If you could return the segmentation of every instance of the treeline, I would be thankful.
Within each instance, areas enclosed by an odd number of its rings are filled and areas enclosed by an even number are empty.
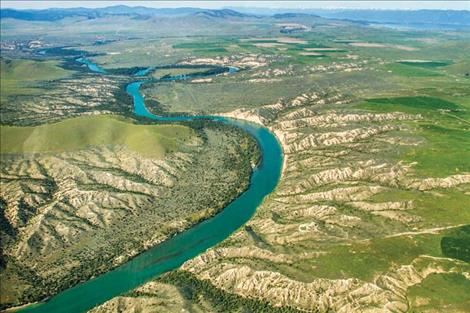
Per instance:
[[[125,75],[132,76],[143,70],[149,69],[146,74],[149,74],[157,70],[166,69],[209,69],[199,72],[195,72],[188,74],[175,75],[169,74],[163,76],[159,79],[155,79],[156,81],[163,80],[172,80],[180,76],[185,76],[188,78],[196,77],[209,76],[215,75],[230,71],[229,67],[220,66],[212,65],[202,65],[180,64],[172,64],[170,65],[157,66],[149,68],[150,67],[137,67],[121,68],[107,69],[107,73],[115,75]]]
[[[185,79],[189,79],[201,77],[205,77],[212,76],[228,72],[230,71],[230,67],[213,67],[215,68],[211,68],[208,70],[199,72],[195,72],[187,74],[179,74],[177,75],[167,74],[163,76],[159,79],[156,80],[159,81],[168,81]]]
[[[132,76],[138,73],[139,71],[147,69],[146,67],[131,67],[129,68],[120,68],[106,69],[107,73],[114,75],[127,75]]]

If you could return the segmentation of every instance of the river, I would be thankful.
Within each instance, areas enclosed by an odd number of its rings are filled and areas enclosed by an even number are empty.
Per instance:
[[[252,216],[265,197],[273,191],[279,181],[283,160],[282,150],[275,136],[267,129],[256,124],[239,120],[217,116],[157,116],[148,111],[144,102],[144,98],[140,92],[140,86],[148,81],[139,76],[146,75],[148,71],[141,71],[135,77],[141,79],[126,85],[126,91],[134,100],[134,114],[156,120],[171,122],[188,121],[198,119],[205,119],[237,126],[253,136],[259,144],[262,154],[262,161],[253,171],[248,189],[216,215],[146,251],[120,266],[86,282],[81,283],[62,292],[42,303],[34,304],[18,310],[17,312],[52,313],[73,313],[84,312],[114,297],[131,290],[164,273],[180,267],[184,262],[193,258],[221,242],[247,222]],[[87,59],[82,58],[76,60],[86,65],[90,70],[99,74],[106,74],[105,70]],[[230,68],[229,73],[235,72],[234,68]]]

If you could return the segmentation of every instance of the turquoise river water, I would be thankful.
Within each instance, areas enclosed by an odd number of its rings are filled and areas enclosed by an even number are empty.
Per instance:
[[[215,216],[169,239],[137,256],[126,263],[110,271],[88,281],[77,285],[62,292],[44,302],[27,306],[17,312],[52,313],[64,312],[69,313],[84,312],[114,297],[131,290],[163,273],[176,269],[186,261],[193,258],[222,241],[248,221],[252,216],[265,197],[273,191],[279,181],[283,160],[282,150],[276,138],[268,129],[249,122],[217,116],[157,116],[148,111],[145,106],[144,99],[140,92],[140,86],[146,82],[142,76],[140,80],[127,84],[126,91],[134,99],[134,114],[156,120],[170,122],[188,121],[198,119],[205,119],[237,126],[253,136],[259,144],[262,154],[262,161],[253,171],[248,189]],[[77,59],[77,61],[87,65],[90,70],[100,74],[107,73],[101,67],[84,58]],[[141,76],[146,75],[148,71],[140,71],[135,75],[137,80]],[[233,73],[236,69],[230,68],[229,72]]]

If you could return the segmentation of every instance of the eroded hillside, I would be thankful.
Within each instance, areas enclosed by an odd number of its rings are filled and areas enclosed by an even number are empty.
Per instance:
[[[443,160],[436,151],[446,150],[449,155],[468,154],[468,142],[462,142],[451,132],[435,132],[435,128],[458,130],[469,139],[466,121],[456,122],[446,117],[449,111],[466,118],[465,108],[433,97],[381,98],[353,104],[345,95],[329,90],[312,94],[307,94],[256,109],[240,109],[223,115],[260,122],[270,128],[281,142],[285,155],[283,175],[276,191],[263,204],[247,225],[221,244],[198,257],[185,263],[182,269],[162,277],[159,281],[179,288],[179,293],[187,303],[183,308],[200,309],[201,304],[211,311],[235,311],[241,308],[252,310],[326,312],[351,312],[356,311],[405,312],[436,300],[424,297],[429,280],[446,279],[450,285],[469,278],[468,254],[464,247],[468,232],[468,204],[470,200],[470,173],[467,161],[454,157]],[[118,307],[150,309],[156,296],[138,291],[114,299],[97,308],[97,312],[106,311],[117,312]],[[454,307],[456,312],[462,312],[466,302],[457,302]],[[158,296],[160,307],[174,303]],[[141,288],[152,288],[154,281]]]
[[[344,105],[334,97],[329,99],[316,94],[300,96],[289,102],[268,106],[275,111],[275,119],[260,117],[277,135],[283,146],[286,158],[282,181],[274,195],[267,200],[250,223],[222,246],[186,263],[183,269],[192,273],[201,279],[208,280],[216,287],[245,297],[263,299],[275,306],[286,306],[305,311],[334,311],[343,312],[372,310],[404,312],[411,308],[406,294],[409,287],[422,283],[428,276],[438,273],[455,273],[467,276],[470,268],[464,259],[449,259],[440,240],[446,233],[468,223],[468,213],[470,172],[453,168],[454,174],[430,178],[423,169],[415,170],[414,156],[419,156],[437,148],[438,137],[423,130],[430,123],[445,125],[438,112],[410,113],[397,106],[395,112],[381,113],[362,110],[360,106]],[[410,106],[422,99],[409,97],[406,101]],[[468,144],[463,142],[458,149],[468,152]],[[440,210],[445,211],[446,219],[435,213]],[[404,100],[391,98],[389,103],[397,103]],[[465,123],[461,123],[460,128],[465,132]],[[255,110],[248,114],[258,115]]]
[[[132,103],[123,89],[124,84],[129,81],[127,77],[112,75],[104,76],[86,72],[85,68],[74,63],[73,58],[62,62],[54,61],[36,61],[0,58],[1,62],[2,96],[1,94],[0,111],[1,123],[9,125],[36,125],[42,123],[59,121],[65,118],[86,115],[106,114],[115,113],[128,114],[132,112]],[[63,70],[64,63],[72,63],[67,67],[71,67],[75,70]]]

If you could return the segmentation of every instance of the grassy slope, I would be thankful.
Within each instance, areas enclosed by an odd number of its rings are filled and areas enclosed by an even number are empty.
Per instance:
[[[421,283],[410,288],[407,296],[411,305],[410,312],[466,312],[470,304],[470,293],[467,291],[470,290],[470,280],[466,279],[463,275],[455,274],[433,274],[428,277]]]
[[[34,94],[41,91],[37,88],[39,83],[45,81],[59,79],[70,75],[70,72],[59,67],[57,61],[52,61],[14,60],[6,60],[2,58],[0,65],[0,77],[1,81],[0,88],[1,95],[3,103],[4,97],[17,94]]]
[[[178,149],[178,141],[190,139],[192,132],[189,127],[174,125],[135,125],[125,120],[107,116],[95,116],[91,117],[82,117],[70,119],[57,123],[31,127],[19,127],[1,126],[1,153],[63,152],[82,149],[90,145],[105,145],[110,144],[125,145],[137,152],[150,156],[161,157],[167,152]]]
[[[407,125],[412,131],[412,135],[424,142],[420,145],[397,151],[397,160],[403,160],[407,163],[417,162],[413,167],[413,174],[418,177],[443,177],[470,172],[470,117],[465,97],[457,98],[455,102],[436,97],[426,96],[401,96],[393,97],[375,98],[359,103],[356,107],[378,113],[385,112],[401,112],[413,114],[420,114],[423,118],[418,123],[412,122]],[[408,264],[417,257],[424,254],[439,257],[446,257],[441,248],[441,239],[452,231],[435,234],[425,234],[406,237],[374,238],[366,243],[332,246],[327,248],[328,254],[317,258],[313,263],[299,264],[300,268],[306,270],[313,265],[315,275],[332,279],[356,277],[371,282],[378,274],[386,272],[396,264]],[[469,203],[468,185],[464,185],[459,188],[449,189],[439,189],[439,193],[425,193],[413,190],[389,190],[371,197],[372,202],[379,202],[403,200],[412,200],[415,204],[415,209],[408,211],[423,218],[420,228],[428,228],[455,225],[470,221],[470,213],[466,208],[465,203]],[[463,279],[449,279],[443,275],[434,275],[422,282],[423,286],[412,289],[411,294],[432,293],[430,282],[443,280],[455,290],[468,283]],[[439,292],[429,295],[433,304],[440,305],[451,304],[455,301],[439,297]],[[455,293],[456,303],[465,298]]]
[[[375,111],[386,112],[398,111],[408,113],[423,115],[423,120],[417,125],[412,126],[416,130],[415,135],[420,136],[425,139],[425,144],[408,150],[406,154],[402,157],[409,162],[417,162],[415,169],[417,174],[442,177],[463,172],[470,172],[470,114],[465,106],[438,98],[422,96],[409,96],[405,97],[398,97],[371,99],[359,105],[362,108]]]
[[[360,103],[359,108],[377,112],[401,112],[413,114],[422,114],[423,120],[417,123],[409,123],[408,127],[413,130],[413,135],[423,140],[423,144],[400,151],[397,156],[398,160],[404,160],[408,163],[417,162],[413,167],[415,175],[419,177],[442,177],[470,172],[470,119],[467,106],[463,98],[456,102],[447,101],[441,98],[426,96],[403,96],[399,97],[376,98]],[[411,237],[376,238],[365,244],[357,244],[346,247],[342,246],[330,247],[330,254],[318,258],[314,264],[316,274],[324,277],[335,278],[357,277],[366,280],[370,280],[379,273],[384,272],[395,263],[407,264],[420,255],[425,254],[444,258],[440,246],[441,239],[445,234],[428,234]],[[404,200],[413,200],[416,208],[409,212],[415,214],[426,219],[421,223],[424,228],[438,227],[444,225],[456,225],[470,220],[470,212],[464,208],[470,199],[465,186],[455,189],[440,189],[438,194],[426,193],[410,190],[391,190],[374,196],[370,200],[377,202]],[[432,279],[444,279],[440,277]]]
[[[387,64],[386,69],[397,75],[408,77],[420,77],[437,76],[441,75],[437,72],[433,71],[426,68],[421,68],[405,64],[397,63]]]

